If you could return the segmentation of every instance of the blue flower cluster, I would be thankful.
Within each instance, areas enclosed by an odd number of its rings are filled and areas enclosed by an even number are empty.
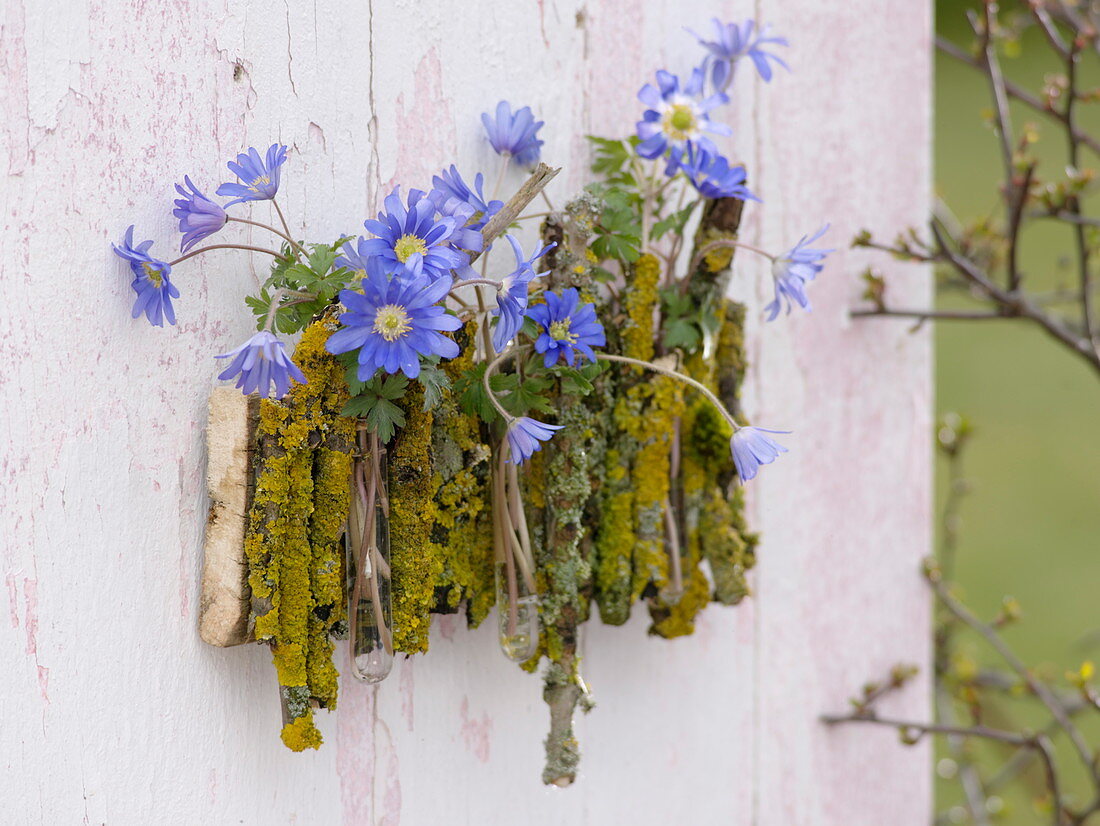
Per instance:
[[[274,143],[262,157],[254,147],[227,165],[239,181],[220,184],[215,194],[233,199],[224,204],[218,204],[195,185],[189,176],[184,176],[184,186],[174,185],[178,194],[172,214],[178,221],[183,256],[171,262],[152,257],[149,252],[153,242],[148,239],[135,246],[133,239],[134,226],[129,227],[121,246],[112,245],[115,253],[128,262],[134,276],[131,286],[137,296],[132,310],[135,318],[144,313],[149,322],[155,326],[176,322],[172,300],[180,297],[179,289],[168,279],[174,265],[206,250],[192,250],[195,245],[217,233],[231,220],[226,211],[228,207],[244,202],[274,199],[278,191],[281,166],[286,162],[286,147]],[[253,336],[238,348],[215,358],[234,358],[229,367],[218,377],[224,379],[239,376],[237,386],[247,393],[256,392],[267,398],[274,383],[277,398],[286,393],[292,380],[304,383],[306,378],[286,355],[284,345],[267,330]]]

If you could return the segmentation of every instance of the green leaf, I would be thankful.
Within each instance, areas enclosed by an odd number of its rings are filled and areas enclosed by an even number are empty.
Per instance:
[[[691,321],[681,318],[669,322],[665,327],[663,338],[663,344],[666,349],[681,348],[687,351],[694,350],[702,340],[702,335],[697,325]]]
[[[482,363],[476,365],[459,377],[454,384],[455,392],[459,394],[459,405],[469,415],[475,415],[487,422],[493,422],[499,415],[485,391],[482,379],[487,365]],[[513,374],[496,374],[491,377],[490,383],[495,394],[515,390],[519,378]]]
[[[672,231],[676,234],[682,234],[685,226],[696,206],[695,201],[692,204],[658,221],[652,228],[651,233],[653,239],[658,240],[667,232]]]
[[[403,396],[409,380],[401,373],[387,375],[381,382],[377,374],[367,385],[367,389],[377,394],[381,399],[394,400]]]
[[[555,368],[560,375],[562,393],[570,395],[586,395],[593,390],[593,385],[590,379],[580,370],[566,366]]]
[[[382,442],[388,442],[393,438],[395,430],[405,425],[405,417],[401,408],[391,402],[384,399],[378,399],[366,415],[369,429],[376,433]]]
[[[451,384],[450,379],[444,370],[435,364],[423,364],[417,380],[424,389],[424,400],[423,409],[426,411],[434,409],[442,400],[444,392],[450,388]]]
[[[342,415],[364,418],[370,430],[378,435],[383,442],[387,442],[393,437],[395,428],[404,426],[405,422],[404,412],[392,401],[402,397],[408,384],[408,379],[400,374],[384,376],[377,374],[366,383],[354,381],[361,389],[359,393],[349,400],[342,411]]]
[[[526,377],[524,381],[515,383],[515,388],[500,399],[501,403],[509,413],[518,416],[524,415],[533,410],[545,413],[553,412],[553,408],[544,393],[553,385],[553,378],[544,370],[539,373]]]

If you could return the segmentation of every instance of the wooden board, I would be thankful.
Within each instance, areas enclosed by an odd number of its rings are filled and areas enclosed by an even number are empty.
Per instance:
[[[0,727],[0,793],[20,823],[532,824],[706,824],[776,826],[923,826],[929,822],[930,751],[899,746],[895,733],[823,728],[817,719],[899,660],[929,666],[928,601],[916,571],[929,547],[931,354],[928,330],[912,335],[902,323],[848,321],[869,256],[847,250],[849,238],[865,226],[889,236],[928,213],[931,4],[914,0],[533,0],[445,0],[125,3],[114,0],[10,0],[0,5],[0,265],[7,298],[0,320],[0,573],[0,639],[6,670],[0,697],[11,712]],[[313,239],[358,232],[393,184],[424,187],[445,163],[497,177],[477,116],[504,97],[546,120],[544,158],[565,168],[548,193],[559,204],[587,178],[585,133],[628,134],[642,109],[633,96],[659,66],[685,72],[700,54],[684,27],[702,29],[713,15],[733,20],[759,15],[791,40],[790,67],[766,86],[742,66],[726,152],[745,161],[765,207],[746,209],[744,240],[770,247],[787,245],[829,220],[836,253],[810,291],[815,311],[762,324],[762,307],[771,297],[766,268],[744,257],[734,288],[749,304],[752,367],[745,408],[757,424],[795,429],[781,463],[764,469],[752,490],[751,517],[764,534],[752,600],[735,609],[710,608],[695,638],[670,642],[647,638],[642,617],[623,628],[590,627],[583,643],[585,673],[600,705],[577,727],[584,753],[581,776],[568,790],[546,790],[539,781],[546,720],[539,681],[503,659],[490,626],[469,634],[452,618],[436,622],[430,656],[397,662],[392,678],[373,690],[344,680],[339,710],[319,717],[327,742],[317,754],[291,754],[279,743],[279,707],[269,651],[258,646],[211,648],[196,633],[206,500],[204,431],[216,355],[237,347],[255,328],[242,300],[269,263],[229,249],[175,268],[180,326],[160,330],[130,319],[130,275],[108,247],[131,223],[167,257],[178,248],[172,185],[187,173],[207,192],[231,177],[223,165],[246,146],[282,141],[291,148],[280,197],[291,223]],[[877,257],[901,304],[921,304],[930,290],[928,272]],[[924,715],[927,685],[918,681],[891,702],[898,715]],[[224,235],[266,244],[263,230],[233,227]],[[262,203],[251,216],[274,220]]]

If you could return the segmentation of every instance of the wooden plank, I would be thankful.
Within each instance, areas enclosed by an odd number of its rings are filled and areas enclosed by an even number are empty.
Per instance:
[[[337,714],[319,716],[326,743],[317,754],[292,755],[278,742],[279,712],[269,652],[257,646],[213,649],[195,631],[206,502],[202,435],[214,356],[240,344],[254,327],[241,298],[268,266],[229,249],[177,266],[179,327],[158,329],[128,318],[130,276],[106,246],[132,224],[166,257],[179,241],[170,212],[171,184],[187,172],[208,193],[228,177],[223,164],[244,147],[280,140],[291,148],[279,198],[293,227],[319,240],[357,231],[394,184],[423,187],[444,164],[496,174],[477,116],[504,97],[546,119],[544,159],[563,168],[548,193],[559,204],[588,178],[584,133],[629,134],[641,110],[634,95],[660,65],[682,72],[698,61],[698,48],[681,27],[760,15],[791,41],[791,67],[766,86],[741,67],[726,153],[746,161],[765,207],[746,210],[745,241],[781,247],[828,219],[837,248],[864,225],[888,234],[928,211],[930,4],[896,0],[827,4],[805,0],[578,0],[351,3],[338,0],[159,4],[9,0],[0,12],[0,176],[0,267],[20,296],[0,316],[0,486],[4,615],[0,635],[9,668],[0,699],[21,711],[0,729],[0,751],[20,757],[0,772],[7,807],[27,823],[144,823],[155,810],[178,822],[406,824],[431,823],[699,823],[838,826],[926,824],[929,810],[928,748],[904,749],[891,732],[825,730],[816,719],[898,658],[929,666],[927,602],[915,570],[929,546],[929,340],[890,323],[848,321],[865,257],[839,252],[812,288],[814,311],[764,326],[757,320],[771,294],[766,269],[741,256],[736,289],[750,306],[753,373],[745,401],[754,422],[796,428],[788,453],[753,486],[752,519],[765,534],[752,600],[736,609],[709,608],[696,637],[672,642],[646,638],[642,616],[624,628],[591,627],[582,643],[585,673],[600,705],[577,726],[585,761],[576,785],[547,791],[538,780],[547,721],[539,680],[516,669],[497,651],[493,622],[471,634],[452,617],[436,621],[430,655],[398,662],[392,678],[373,690],[345,678]],[[907,300],[927,297],[929,274],[908,266],[889,273]],[[894,700],[898,713],[924,713],[924,685],[914,685]],[[266,244],[262,230],[230,226],[224,235]],[[261,220],[278,220],[259,204],[233,208]],[[58,273],[73,273],[58,311]]]
[[[259,397],[244,395],[234,387],[215,387],[210,396],[206,436],[207,452],[207,490],[210,503],[206,526],[199,612],[199,628],[202,639],[209,644],[222,647],[238,645],[253,640],[252,630],[249,626],[251,591],[248,584],[248,567],[244,551],[244,542],[252,493],[252,468],[256,429],[259,413]]]

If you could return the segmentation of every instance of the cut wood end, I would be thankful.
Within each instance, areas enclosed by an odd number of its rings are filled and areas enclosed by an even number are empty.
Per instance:
[[[244,551],[244,542],[251,499],[252,455],[259,412],[259,397],[245,396],[232,387],[218,387],[211,391],[206,439],[208,456],[207,485],[210,502],[206,527],[199,618],[200,637],[209,644],[221,647],[238,645],[252,640],[249,620],[251,594],[247,581],[248,569]]]

